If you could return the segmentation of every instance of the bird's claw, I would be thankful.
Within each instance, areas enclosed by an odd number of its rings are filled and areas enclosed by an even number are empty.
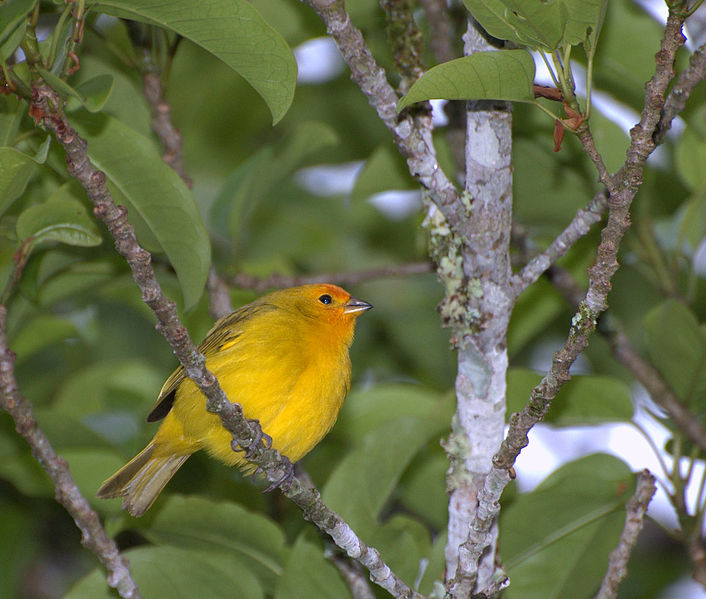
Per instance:
[[[255,455],[255,453],[261,442],[264,443],[265,449],[270,449],[272,446],[272,437],[265,433],[259,425],[259,421],[255,419],[247,419],[249,423],[258,425],[256,434],[252,439],[249,445],[246,448],[240,445],[237,440],[233,439],[230,444],[234,452],[245,452],[245,459],[252,459]]]

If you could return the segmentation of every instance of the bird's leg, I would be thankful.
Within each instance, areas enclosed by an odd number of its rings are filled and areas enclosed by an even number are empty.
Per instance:
[[[231,442],[232,449],[236,452],[245,452],[246,459],[251,459],[255,454],[257,448],[262,441],[266,449],[272,448],[272,438],[262,430],[257,419],[247,419],[248,422],[252,424],[257,424],[257,434],[252,439],[250,443],[247,447],[242,447],[234,438]]]

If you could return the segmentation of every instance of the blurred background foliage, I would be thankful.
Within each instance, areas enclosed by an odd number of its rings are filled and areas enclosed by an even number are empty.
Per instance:
[[[72,221],[86,243],[49,238],[35,246],[9,307],[8,334],[17,357],[18,381],[57,451],[68,461],[78,484],[127,553],[144,597],[348,597],[349,591],[324,551],[334,551],[285,499],[200,454],[189,460],[146,516],[138,521],[121,513],[119,503],[94,500],[98,484],[147,443],[155,428],[143,421],[175,361],[106,232],[90,222],[90,206],[81,189],[69,181],[61,148],[33,125],[24,102],[8,94],[0,98],[0,131],[5,146],[39,158],[2,187],[9,194],[0,223],[0,276],[7,281],[23,237],[22,220],[37,221],[27,210],[61,198],[80,207]],[[147,153],[161,151],[142,89],[143,73],[161,69],[172,118],[183,136],[185,169],[193,182],[193,199],[210,238],[213,263],[221,276],[338,273],[423,260],[427,254],[421,205],[394,217],[369,199],[376,192],[415,188],[392,145],[388,133],[344,69],[320,83],[298,82],[292,106],[276,127],[266,104],[244,79],[202,47],[183,39],[167,69],[159,55],[173,38],[96,12],[88,16],[78,72],[68,80],[73,87],[107,74],[113,84],[96,113],[141,136]],[[446,510],[444,438],[453,412],[454,355],[434,309],[444,293],[433,274],[362,282],[349,290],[376,307],[360,321],[352,353],[355,384],[333,433],[302,463],[327,502],[374,546],[403,579],[427,594],[442,576]],[[619,318],[637,349],[651,360],[703,422],[706,387],[702,373],[706,347],[703,239],[706,234],[706,88],[698,86],[678,128],[648,165],[610,297],[611,317]],[[597,453],[562,467],[530,494],[507,490],[499,545],[514,583],[506,597],[588,597],[594,594],[623,523],[622,507],[629,496],[633,477],[621,459]],[[0,598],[112,597],[93,557],[80,547],[78,530],[53,498],[53,489],[5,412],[0,415]],[[576,140],[567,134],[561,153],[553,153],[552,121],[524,103],[514,111],[515,215],[538,249],[548,244],[599,189],[595,173]],[[631,0],[610,1],[595,65],[594,86],[625,110],[639,111],[663,27]],[[540,280],[520,297],[509,329],[511,410],[522,406],[548,355],[565,337],[573,310],[547,280]],[[585,355],[584,375],[563,390],[549,420],[556,427],[628,422],[633,418],[632,376],[611,357],[607,342],[596,335]],[[634,556],[620,598],[655,597],[689,572],[685,549],[657,526],[649,525]],[[311,8],[289,0],[257,0],[251,3],[292,48],[326,34]],[[381,65],[393,71],[382,9],[372,0],[347,0],[347,8]],[[629,139],[611,111],[598,106],[590,125],[610,169],[619,168]],[[184,308],[184,286],[162,248],[165,242],[131,210],[142,243],[154,252],[153,262],[165,291]],[[560,261],[584,285],[599,233],[595,229]],[[193,339],[200,340],[212,324],[205,293],[182,313]],[[349,185],[307,184],[306,169],[324,165],[359,173]],[[190,226],[166,198],[158,218],[168,233]],[[41,1],[42,27],[51,33],[61,5]],[[96,119],[76,102],[66,108],[76,125]],[[447,172],[454,170],[441,125],[436,140]],[[255,292],[232,288],[234,307],[255,298]],[[671,449],[696,461],[702,457],[684,442]],[[462,31],[464,9],[454,3],[448,14]],[[152,164],[145,164],[138,186],[150,182]],[[116,198],[130,205],[129,190],[115,188]],[[151,53],[134,41],[151,34]],[[665,337],[670,340],[671,361],[664,358]],[[653,412],[669,428],[671,423],[658,409]],[[435,62],[427,47],[427,67]],[[679,388],[685,376],[694,384]]]

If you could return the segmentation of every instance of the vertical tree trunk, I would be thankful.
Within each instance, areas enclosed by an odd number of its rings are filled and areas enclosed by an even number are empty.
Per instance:
[[[456,383],[458,406],[452,436],[454,451],[449,477],[450,494],[448,536],[446,551],[447,579],[453,595],[457,597],[468,597],[472,591],[481,592],[490,588],[496,567],[495,556],[497,525],[492,526],[491,537],[484,542],[489,546],[476,565],[477,556],[462,546],[470,539],[469,523],[477,508],[477,496],[491,467],[491,461],[503,438],[505,415],[506,372],[508,364],[506,337],[512,304],[509,285],[510,271],[509,250],[512,202],[511,140],[511,110],[508,104],[501,102],[469,102],[467,113],[466,166],[465,191],[462,198],[467,210],[467,218],[458,231],[464,287],[461,297],[468,315],[464,320],[455,319],[452,323],[458,348],[458,369]],[[472,25],[465,37],[465,54],[493,49]]]

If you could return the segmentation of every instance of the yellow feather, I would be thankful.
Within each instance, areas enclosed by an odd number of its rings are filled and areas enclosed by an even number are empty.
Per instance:
[[[334,285],[309,285],[273,292],[237,310],[216,323],[199,348],[206,358],[206,367],[215,374],[229,399],[240,404],[247,418],[256,418],[276,449],[294,463],[312,450],[331,429],[350,387],[351,367],[348,351],[352,342],[356,317],[371,307]],[[165,418],[150,444],[128,464],[105,482],[98,491],[98,497],[124,497],[123,506],[135,516],[142,514],[189,455],[201,449],[228,465],[248,469],[243,453],[234,452],[231,447],[232,436],[223,428],[219,417],[206,411],[205,398],[180,367],[167,379],[148,421]]]

